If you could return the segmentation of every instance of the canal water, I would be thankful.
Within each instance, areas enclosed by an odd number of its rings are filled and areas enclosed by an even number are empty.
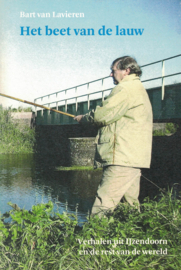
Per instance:
[[[61,213],[66,210],[70,213],[78,213],[79,222],[83,222],[87,220],[87,216],[92,206],[98,185],[101,178],[102,171],[58,171],[53,165],[52,158],[49,160],[35,154],[25,154],[21,155],[9,154],[0,155],[0,212],[3,214],[12,209],[7,203],[10,202],[15,203],[21,208],[31,210],[32,206],[39,203],[45,203],[50,200],[54,202],[54,211]]]

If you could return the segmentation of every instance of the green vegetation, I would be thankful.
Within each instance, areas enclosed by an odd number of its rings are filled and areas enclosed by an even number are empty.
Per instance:
[[[14,122],[11,115],[11,109],[4,109],[0,106],[0,154],[9,153],[32,153],[33,151],[33,146],[35,142],[35,132],[34,130],[27,126],[22,126],[20,127],[18,123]]]
[[[11,204],[14,209],[10,211],[12,221],[10,224],[4,223],[4,216],[0,221],[0,269],[7,269],[11,270],[20,269],[29,270],[33,269],[40,270],[87,270],[115,270],[119,269],[124,270],[150,270],[154,269],[163,270],[179,270],[181,263],[181,202],[169,193],[160,197],[159,201],[151,201],[147,198],[141,206],[141,213],[125,204],[120,204],[115,211],[101,218],[97,216],[91,218],[81,227],[78,226],[78,219],[76,215],[69,214],[65,212],[61,214],[53,212],[53,203],[41,204],[33,206],[31,211],[21,210],[15,205]]]
[[[28,107],[24,108],[20,106],[17,108],[11,108],[13,109],[9,108],[10,111],[15,112],[32,112],[32,111],[31,107]]]
[[[166,123],[166,127],[165,130],[156,130],[153,132],[153,136],[163,136],[173,134],[177,131],[178,127],[178,124],[172,123]]]
[[[74,166],[68,167],[60,166],[55,168],[57,169],[55,170],[62,171],[80,171],[85,170],[83,171],[87,170],[90,171],[94,170],[95,171],[95,169],[93,167],[94,166]],[[102,168],[97,168],[99,169],[96,169],[97,170],[102,170]]]

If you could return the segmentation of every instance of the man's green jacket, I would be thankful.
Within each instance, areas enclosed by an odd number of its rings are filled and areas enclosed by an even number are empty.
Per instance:
[[[99,127],[98,133],[96,139],[96,145],[97,143],[95,158],[95,166],[100,163],[102,166],[113,165],[118,165],[142,168],[150,168],[152,141],[152,123],[153,121],[152,110],[148,95],[141,82],[138,76],[132,74],[126,76],[119,84],[115,86],[107,99],[103,101],[102,106],[97,106],[96,109],[83,116],[81,123],[82,122],[88,122],[93,123]]]

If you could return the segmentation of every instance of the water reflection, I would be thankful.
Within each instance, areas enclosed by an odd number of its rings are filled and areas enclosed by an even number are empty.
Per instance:
[[[17,204],[20,208],[31,209],[32,205],[43,202],[45,203],[51,200],[55,203],[55,211],[59,211],[61,214],[65,209],[67,203],[69,212],[75,213],[76,206],[78,203],[78,214],[80,221],[85,221],[88,212],[91,208],[93,203],[95,194],[100,180],[102,172],[100,171],[56,171],[53,163],[46,158],[46,163],[43,157],[31,154],[25,155],[16,155],[11,154],[7,155],[0,155],[0,210],[2,214],[12,209],[6,203],[10,201]]]

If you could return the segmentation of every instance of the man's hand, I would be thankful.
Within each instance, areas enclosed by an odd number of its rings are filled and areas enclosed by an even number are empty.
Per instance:
[[[83,115],[79,115],[75,117],[74,116],[74,120],[78,122],[80,122],[83,117]]]

